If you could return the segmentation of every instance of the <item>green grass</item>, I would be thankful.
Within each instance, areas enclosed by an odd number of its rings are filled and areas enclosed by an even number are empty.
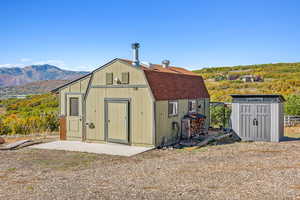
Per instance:
[[[7,170],[8,172],[12,172],[16,171],[16,168],[8,168]]]

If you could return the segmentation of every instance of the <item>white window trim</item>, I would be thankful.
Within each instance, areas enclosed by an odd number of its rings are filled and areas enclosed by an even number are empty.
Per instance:
[[[172,111],[173,109],[173,113],[169,113],[169,110],[168,111],[168,115],[171,116],[177,116],[178,114],[178,101],[169,101],[168,104],[168,109],[169,109],[169,105],[172,104],[173,108]]]
[[[188,112],[197,112],[197,103],[196,99],[190,99],[192,100],[188,100]],[[192,105],[192,110],[190,110],[189,105],[191,101]]]

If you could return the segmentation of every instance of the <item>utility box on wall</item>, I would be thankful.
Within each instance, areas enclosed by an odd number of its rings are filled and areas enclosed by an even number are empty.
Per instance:
[[[231,118],[232,128],[239,136],[242,140],[247,141],[266,141],[279,142],[284,135],[284,114],[283,103],[285,100],[282,95],[231,95],[233,99],[232,102],[232,109]]]

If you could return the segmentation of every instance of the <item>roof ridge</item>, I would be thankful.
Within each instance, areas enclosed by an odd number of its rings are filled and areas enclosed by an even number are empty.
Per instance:
[[[194,76],[203,78],[201,75],[195,74],[182,73],[171,70],[173,72],[167,71],[162,71],[154,69],[151,69],[144,67],[143,70],[146,71],[156,72],[161,73],[165,73],[177,75],[190,76]]]
[[[173,72],[161,71],[162,72],[170,73],[174,73],[174,72],[178,74],[187,74],[196,76],[198,75],[193,72],[183,67],[171,66],[167,67],[169,68],[165,68],[160,64],[156,64],[152,63],[153,67],[159,67],[164,69],[162,70],[170,70]],[[116,58],[119,60],[124,61],[131,64],[133,61],[126,59],[120,58]],[[151,69],[151,67],[147,67],[147,69],[155,71],[157,71],[159,70]],[[177,69],[179,70],[183,70],[187,72],[188,73],[181,72],[176,70]],[[174,67],[175,69],[173,69]]]

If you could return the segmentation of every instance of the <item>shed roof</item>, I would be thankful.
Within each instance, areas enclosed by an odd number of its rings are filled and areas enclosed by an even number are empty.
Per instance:
[[[233,95],[229,95],[233,98],[277,98],[281,100],[279,101],[283,101],[281,102],[285,101],[285,99],[282,95],[276,94],[231,94]]]

